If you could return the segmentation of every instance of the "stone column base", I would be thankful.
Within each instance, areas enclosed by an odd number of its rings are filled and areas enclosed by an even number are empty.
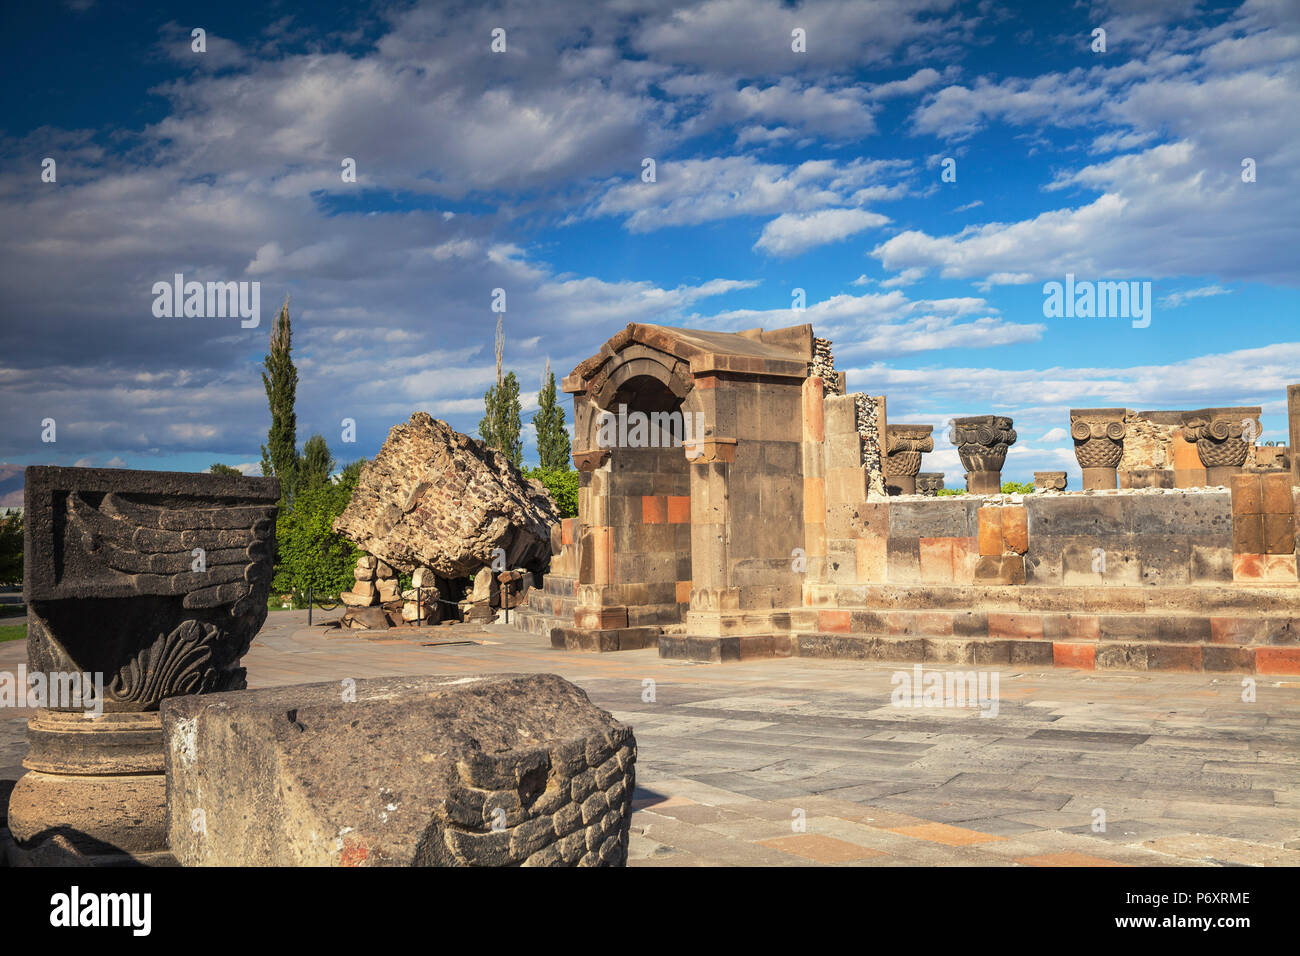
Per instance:
[[[886,476],[885,481],[887,489],[891,494],[904,495],[912,495],[916,493],[916,476]]]
[[[1001,490],[1001,471],[994,472],[985,471],[981,472],[967,472],[967,491],[972,494],[999,494]]]
[[[1117,471],[1116,467],[1083,467],[1082,472],[1082,490],[1093,490],[1116,489],[1118,485]]]
[[[30,771],[17,781],[9,802],[8,825],[20,858],[37,865],[129,865],[133,862],[167,862],[156,855],[167,852],[166,781],[163,773],[160,716],[157,712],[105,714],[91,718],[80,712],[41,711],[29,720],[30,751],[23,764]]]

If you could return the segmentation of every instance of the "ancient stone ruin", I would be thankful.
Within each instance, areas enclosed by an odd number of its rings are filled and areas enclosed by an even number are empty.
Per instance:
[[[104,676],[90,699],[52,701],[29,721],[30,750],[9,805],[8,824],[21,852],[36,863],[115,862],[127,856],[146,862],[166,854],[165,797],[159,706],[168,697],[236,690],[246,686],[240,661],[266,617],[279,481],[267,478],[41,466],[26,469],[24,594],[29,608],[28,668],[54,682],[57,675],[82,677],[83,693],[93,673]]]
[[[1123,408],[1071,410],[1069,423],[1087,488],[1070,492],[1064,471],[1035,473],[1036,494],[1003,495],[1000,473],[1016,435],[1011,417],[993,414],[954,419],[948,436],[966,469],[967,496],[928,497],[943,477],[919,472],[929,426],[889,426],[884,398],[853,392],[810,326],[728,333],[634,324],[614,336],[563,381],[575,404],[575,462],[580,472],[579,518],[561,523],[551,542],[551,571],[529,598],[518,623],[564,649],[616,651],[657,645],[661,657],[711,661],[791,655],[1071,667],[1300,673],[1300,647],[1291,625],[1300,615],[1300,581],[1296,565],[1295,502],[1300,469],[1285,449],[1259,454],[1259,407],[1134,412]],[[678,447],[600,446],[596,422],[619,409],[692,417],[697,439]],[[1288,390],[1292,441],[1300,440],[1300,390]],[[836,377],[834,389],[815,372]]]
[[[555,675],[493,674],[467,677],[389,678],[357,681],[347,694],[330,683],[169,700],[163,710],[171,849],[185,865],[446,866],[614,866],[626,863],[637,745],[630,729],[590,703],[584,691]]]

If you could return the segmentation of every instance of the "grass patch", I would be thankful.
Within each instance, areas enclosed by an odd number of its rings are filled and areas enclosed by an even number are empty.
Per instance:
[[[14,625],[0,626],[0,643],[25,639],[27,635],[27,628],[25,624],[20,625]]]

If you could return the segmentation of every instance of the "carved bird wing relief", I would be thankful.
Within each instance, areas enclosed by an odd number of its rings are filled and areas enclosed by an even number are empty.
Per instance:
[[[135,502],[110,491],[96,508],[74,491],[68,495],[68,534],[88,555],[98,558],[105,568],[126,576],[140,595],[183,596],[184,608],[207,608],[233,604],[251,595],[270,569],[266,556],[276,506],[235,504],[218,507],[173,507]]]

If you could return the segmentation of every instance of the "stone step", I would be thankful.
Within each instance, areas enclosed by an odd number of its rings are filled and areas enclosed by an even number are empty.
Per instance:
[[[796,656],[856,660],[1039,667],[1062,667],[1095,670],[1151,670],[1291,675],[1300,674],[1300,647],[1262,646],[1204,643],[1172,643],[1155,640],[1109,641],[1055,641],[1051,640],[978,638],[806,632],[793,635],[793,650]]]
[[[575,598],[576,578],[568,576],[549,574],[543,577],[542,587],[538,590],[550,596],[565,598]]]
[[[550,644],[555,649],[597,652],[609,652],[644,649],[657,646],[663,629],[656,627],[634,627],[598,630],[556,626],[550,630]]]
[[[1231,612],[1300,617],[1300,587],[1259,585],[1212,585],[1189,587],[1070,587],[983,585],[948,586],[924,584],[918,585],[810,585],[805,603],[813,609],[866,608],[881,610],[964,610],[973,606],[1000,611],[1071,612],[1128,614],[1148,612],[1178,612],[1231,616]]]
[[[1147,612],[1112,614],[1090,614],[1062,610],[1038,611],[874,609],[853,607],[816,610],[815,623],[793,630],[829,633],[880,635],[894,637],[932,637],[1063,641],[1073,643],[1152,641],[1164,643],[1251,646],[1300,646],[1300,615],[1266,615],[1243,613],[1193,613]]]

